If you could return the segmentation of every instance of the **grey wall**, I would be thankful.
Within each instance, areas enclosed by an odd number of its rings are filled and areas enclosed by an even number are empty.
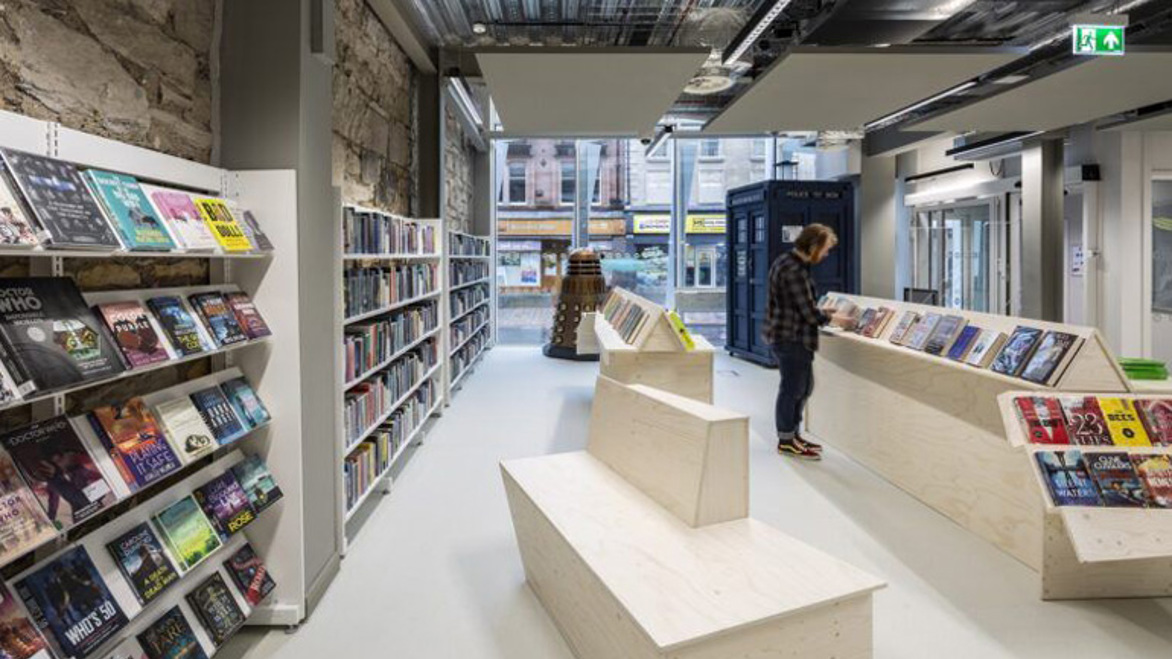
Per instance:
[[[864,295],[886,298],[896,298],[896,240],[897,234],[896,217],[896,166],[895,157],[863,157],[860,190],[860,216],[859,237],[861,268],[861,290]]]

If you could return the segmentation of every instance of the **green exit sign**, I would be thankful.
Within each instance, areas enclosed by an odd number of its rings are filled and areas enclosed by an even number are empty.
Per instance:
[[[1125,26],[1081,25],[1074,25],[1072,29],[1073,51],[1075,55],[1121,56],[1125,54]]]

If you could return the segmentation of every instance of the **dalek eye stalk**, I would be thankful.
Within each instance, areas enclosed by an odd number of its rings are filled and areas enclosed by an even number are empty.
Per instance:
[[[567,274],[562,280],[557,302],[554,309],[553,326],[550,341],[543,349],[543,353],[549,357],[582,361],[597,361],[600,357],[596,354],[579,355],[577,348],[577,331],[583,314],[600,310],[605,300],[607,292],[599,255],[591,249],[579,249],[570,254]]]

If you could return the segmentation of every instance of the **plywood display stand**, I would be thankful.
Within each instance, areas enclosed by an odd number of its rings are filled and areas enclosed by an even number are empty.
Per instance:
[[[663,307],[621,288],[615,288],[611,292],[639,304],[653,319],[628,343],[606,320],[601,314],[594,314],[593,318],[584,322],[587,327],[593,325],[600,354],[600,371],[605,376],[629,384],[643,384],[708,403],[713,402],[714,349],[704,337],[694,334],[695,350],[686,350],[677,337]]]
[[[1062,516],[1049,512],[1024,449],[1008,441],[998,399],[1007,392],[1129,392],[1130,385],[1096,329],[854,296],[846,296],[861,307],[885,306],[896,310],[897,318],[905,311],[957,313],[976,326],[1010,333],[1017,324],[1075,334],[1085,340],[1055,388],[1043,386],[893,344],[886,340],[895,323],[879,338],[867,338],[852,333],[824,332],[815,367],[816,391],[808,406],[807,431],[812,437],[838,448],[929,506],[1041,573],[1043,599],[1172,595],[1172,560],[1090,564],[1078,561],[1067,535]]]
[[[502,473],[528,582],[579,659],[642,659],[664,657],[684,659],[815,657],[858,659],[872,656],[872,593],[884,585],[877,579],[748,517],[748,419],[681,396],[598,377],[587,451],[502,462]]]

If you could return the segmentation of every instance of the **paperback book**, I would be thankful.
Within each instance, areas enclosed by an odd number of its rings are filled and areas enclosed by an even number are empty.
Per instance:
[[[83,545],[79,545],[65,551],[15,583],[15,588],[39,629],[55,640],[66,657],[86,657],[128,625],[128,619],[110,592]]]
[[[958,334],[965,327],[965,321],[963,317],[955,315],[948,315],[941,318],[937,325],[936,329],[932,332],[924,346],[924,351],[930,354],[939,355],[943,354],[950,349]]]
[[[161,402],[154,407],[172,447],[185,465],[214,452],[218,445],[212,432],[208,427],[199,411],[189,398],[183,397]]]
[[[43,233],[42,241],[54,248],[90,249],[112,251],[122,247],[117,235],[90,194],[80,174],[72,164],[50,158],[9,149],[0,149],[0,154]]]
[[[954,343],[947,353],[947,357],[954,361],[965,361],[982,329],[972,325],[966,325],[959,333]]]
[[[149,299],[146,304],[155,315],[177,353],[183,357],[202,353],[214,349],[200,330],[195,319],[188,310],[182,299],[174,296],[164,296]]]
[[[228,306],[224,298],[220,293],[211,292],[191,295],[190,300],[193,308],[198,312],[216,343],[220,348],[249,340],[248,336],[237,322],[235,315]]]
[[[244,624],[244,615],[233,597],[220,573],[216,572],[187,595],[187,601],[199,618],[202,625],[218,648],[237,631]]]
[[[135,179],[126,175],[93,169],[84,171],[82,176],[89,185],[95,199],[121,235],[123,244],[132,251],[171,251],[175,245],[162,221],[157,216],[155,210]]]
[[[1172,460],[1166,455],[1144,454],[1132,454],[1130,457],[1135,467],[1136,472],[1145,485],[1153,506],[1161,508],[1172,508]]]
[[[1076,349],[1082,339],[1072,334],[1054,331],[1049,331],[1043,336],[1033,354],[1020,373],[1022,378],[1039,384],[1052,385],[1061,376],[1070,360],[1076,353]]]
[[[36,230],[32,221],[16,192],[15,183],[11,178],[6,166],[0,161],[0,246],[7,248],[35,248],[39,243],[36,237]]]
[[[246,457],[231,468],[232,473],[248,497],[253,509],[259,514],[282,498],[283,494],[265,463],[259,456],[252,455]]]
[[[179,606],[175,605],[153,622],[136,637],[139,645],[149,659],[207,659],[206,654],[196,638],[194,631]]]
[[[221,546],[220,538],[205,516],[193,496],[187,496],[175,502],[155,515],[154,522],[171,554],[175,559],[180,570],[186,572],[198,565]]]
[[[874,322],[875,318],[878,313],[878,309],[874,308],[865,309],[852,329],[856,333],[862,335],[869,326]]]
[[[223,392],[235,411],[239,419],[243,420],[250,428],[254,429],[267,423],[271,420],[271,416],[256,394],[251,385],[245,378],[239,377],[224,382],[220,385]]]
[[[123,404],[100,407],[90,412],[89,418],[103,446],[109,454],[119,473],[131,491],[135,492],[163,478],[181,467],[182,463],[171,447],[153,413],[141,398],[135,397]]]
[[[231,471],[227,471],[196,489],[193,495],[224,542],[256,519],[256,513],[252,507],[247,496]]]
[[[272,332],[249,296],[241,292],[231,292],[224,295],[224,300],[233,313],[239,325],[250,339],[255,339],[270,336]]]
[[[56,528],[38,502],[34,493],[25,483],[12,459],[7,453],[0,451],[0,508],[3,512],[2,524],[0,524],[0,564],[4,564],[42,545],[57,536]]]
[[[1113,444],[1117,446],[1130,447],[1151,446],[1150,440],[1135,408],[1130,400],[1116,397],[1100,397],[1098,401],[1106,422]]]
[[[889,337],[890,342],[898,345],[902,345],[913,326],[919,321],[919,315],[913,311],[906,311],[901,318]]]
[[[24,480],[32,491],[51,522],[59,529],[67,529],[87,519],[114,503],[113,491],[66,416],[59,416],[54,418],[28,425],[0,435],[0,443],[11,456]]]
[[[1155,446],[1172,446],[1172,400],[1166,399],[1138,399],[1134,402],[1151,444]]]
[[[19,388],[9,371],[2,361],[0,361],[0,407],[15,403],[23,398]],[[0,355],[4,351],[0,348]]]
[[[920,320],[909,332],[907,337],[903,344],[905,346],[915,350],[923,350],[932,334],[941,320],[942,316],[936,313],[927,313]]]
[[[1089,472],[1081,450],[1068,450],[1066,451],[1039,451],[1034,454],[1044,480],[1050,492],[1054,506],[1102,506],[1097,487]]]
[[[45,639],[34,624],[23,612],[17,599],[1,581],[0,584],[0,656],[4,659],[54,659]]]
[[[246,210],[241,213],[242,221],[242,225],[248,238],[251,242],[259,251],[266,252],[270,252],[275,249],[271,241],[261,228],[254,215],[251,211]]]
[[[992,361],[991,370],[1005,375],[1018,376],[1032,354],[1042,335],[1042,330],[1024,326],[1018,326],[1009,337],[1004,346]]]
[[[155,599],[180,578],[179,574],[164,551],[161,543],[148,523],[144,522],[107,544],[107,548],[120,570],[134,591],[140,603],[145,605]]]
[[[212,198],[200,198],[196,197],[194,202],[202,217],[223,250],[229,253],[238,253],[251,251],[253,246],[223,200]]]
[[[1103,413],[1095,396],[1061,396],[1059,400],[1063,409],[1071,444],[1091,446],[1109,446],[1113,444]]]
[[[104,319],[116,343],[121,351],[131,369],[168,361],[170,357],[153,320],[138,301],[125,301],[99,305],[96,309]]]
[[[185,251],[194,252],[215,252],[218,244],[208,225],[204,222],[189,193],[147,185],[142,185],[143,190],[151,201],[158,214],[168,225],[173,236]]]
[[[1055,398],[1043,396],[1023,396],[1015,399],[1019,415],[1023,422],[1030,442],[1036,444],[1066,444],[1070,443],[1060,403]]]
[[[1006,340],[1005,334],[994,330],[981,330],[965,360],[966,364],[980,368],[988,368],[994,358],[1000,351]]]
[[[1149,500],[1142,481],[1136,472],[1128,454],[1124,452],[1093,452],[1084,454],[1088,469],[1098,488],[1103,505],[1110,507],[1147,507]]]
[[[21,394],[26,396],[34,391],[47,391],[73,385],[83,381],[113,376],[124,370],[118,350],[107,337],[99,322],[90,311],[75,283],[69,278],[30,277],[26,278],[0,278],[0,353],[20,388]]]
[[[224,562],[224,566],[231,577],[242,597],[252,606],[257,606],[269,595],[276,586],[265,565],[249,543],[245,543],[237,552]]]
[[[667,317],[682,347],[687,351],[695,350],[696,346],[695,341],[680,315],[676,310],[667,311]]]
[[[212,386],[193,393],[191,399],[207,427],[211,430],[219,445],[223,446],[231,443],[245,434],[249,431],[237,417],[231,405],[218,387]]]

